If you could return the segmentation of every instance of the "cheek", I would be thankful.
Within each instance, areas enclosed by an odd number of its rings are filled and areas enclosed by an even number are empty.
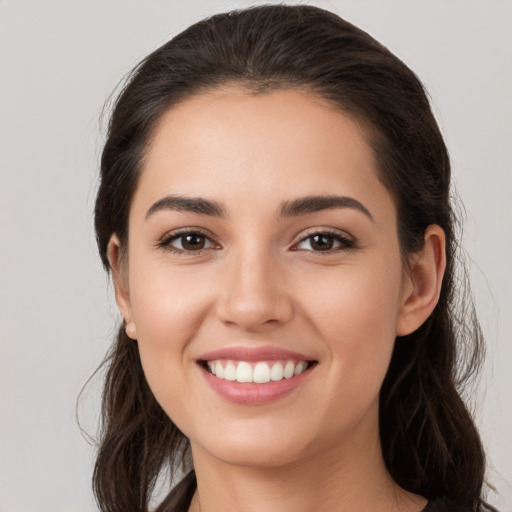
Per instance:
[[[401,267],[393,261],[387,263],[383,261],[365,267],[340,270],[339,275],[322,278],[317,275],[316,285],[308,294],[308,303],[302,305],[320,338],[324,340],[334,367],[344,379],[353,379],[353,386],[364,386],[374,380],[379,387],[386,373],[396,336],[396,321],[399,310],[399,300],[401,288]]]
[[[347,332],[354,331],[354,334],[372,329],[378,326],[394,332],[401,290],[401,267],[395,261],[379,262],[344,267],[334,271],[330,268],[326,273],[323,269],[314,274],[310,273],[303,283],[303,291],[297,294],[304,299],[304,307],[317,317],[321,325],[336,330],[339,323],[348,327],[340,332]]]
[[[165,349],[183,347],[192,336],[206,314],[212,299],[208,287],[204,287],[205,279],[199,272],[182,271],[175,269],[171,270],[164,262],[155,262],[150,260],[147,265],[143,262],[134,261],[132,267],[138,270],[130,276],[130,300],[138,335],[146,343]]]
[[[204,276],[188,272],[170,271],[165,265],[149,262],[145,264],[132,258],[132,268],[137,269],[130,276],[130,300],[137,333],[140,356],[145,375],[156,398],[168,412],[180,407],[180,399],[190,374],[187,370],[187,365],[195,364],[188,356],[188,350],[211,307],[212,299],[211,294],[204,285]]]
[[[330,283],[318,281],[317,293],[310,294],[309,310],[309,323],[314,326],[318,338],[322,340],[327,351],[327,368],[328,375],[322,385],[324,389],[316,391],[322,396],[322,405],[318,411],[328,411],[321,421],[334,438],[347,432],[366,418],[371,417],[376,418],[380,390],[388,368],[395,341],[395,321],[397,310],[400,273],[393,270],[381,273],[378,265],[373,272],[367,273],[349,272]]]

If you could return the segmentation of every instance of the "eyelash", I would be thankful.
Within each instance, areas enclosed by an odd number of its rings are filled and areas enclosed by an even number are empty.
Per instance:
[[[302,237],[300,241],[294,245],[294,247],[308,240],[312,240],[316,236],[321,236],[332,239],[340,244],[337,248],[330,249],[322,251],[315,251],[311,249],[291,249],[297,251],[304,250],[315,253],[315,255],[324,256],[338,252],[351,250],[356,248],[356,243],[350,238],[336,231],[325,229],[311,232]]]
[[[183,238],[188,235],[194,235],[199,237],[203,237],[208,240],[213,244],[215,244],[207,234],[197,229],[192,230],[185,230],[177,232],[170,233],[164,236],[156,245],[160,248],[166,250],[179,255],[198,255],[211,248],[204,248],[194,251],[175,248],[170,243],[177,239]]]
[[[195,256],[201,254],[207,250],[212,249],[212,247],[202,248],[198,250],[191,250],[179,249],[171,245],[171,242],[191,235],[199,237],[203,237],[211,242],[215,247],[216,243],[209,236],[200,230],[186,230],[178,232],[169,233],[159,240],[156,245],[160,248],[181,256]],[[320,251],[315,251],[311,249],[290,249],[294,251],[308,251],[320,256],[330,255],[337,252],[350,250],[356,248],[356,243],[351,239],[337,232],[326,229],[322,230],[314,231],[301,238],[294,246],[298,245],[315,236],[323,236],[332,239],[340,244],[337,248]]]

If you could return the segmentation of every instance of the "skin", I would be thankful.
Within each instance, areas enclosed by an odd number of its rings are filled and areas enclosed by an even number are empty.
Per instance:
[[[406,492],[394,483],[383,464],[378,431],[378,394],[389,363],[396,336],[411,333],[427,318],[437,302],[444,268],[444,236],[439,226],[430,226],[425,233],[425,248],[404,267],[398,240],[396,209],[390,194],[378,178],[374,156],[358,123],[311,94],[288,89],[255,95],[238,88],[228,87],[195,96],[168,111],[157,125],[145,159],[142,175],[130,210],[128,247],[123,249],[114,234],[109,247],[118,304],[125,319],[128,335],[138,342],[145,375],[154,394],[168,415],[190,440],[198,486],[190,511],[294,512],[343,510],[374,511],[420,511],[427,500]],[[308,355],[318,363],[298,389],[273,403],[255,406],[233,403],[216,394],[207,384],[196,361],[202,354],[225,346],[254,346],[273,345]],[[333,194],[357,199],[371,215],[351,207],[332,208],[281,219],[276,215],[282,203],[305,196]],[[165,208],[146,216],[153,205],[169,194],[206,198],[221,203],[227,215],[223,218]],[[205,233],[203,251],[183,251],[182,239],[168,236],[184,228]],[[350,240],[348,245],[329,237],[332,248],[321,252],[309,236],[327,229]],[[169,250],[169,245],[182,251],[179,255]]]

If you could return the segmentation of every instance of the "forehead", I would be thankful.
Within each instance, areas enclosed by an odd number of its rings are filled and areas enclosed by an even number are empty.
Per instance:
[[[254,95],[241,88],[226,87],[194,96],[171,108],[162,117],[156,126],[145,157],[137,196],[144,196],[146,202],[155,201],[164,195],[175,193],[197,195],[228,201],[250,195],[270,202],[275,194],[297,196],[333,193],[333,186],[338,188],[337,192],[364,197],[374,193],[388,195],[377,177],[377,168],[374,156],[360,125],[353,119],[314,94],[295,90],[279,90]]]

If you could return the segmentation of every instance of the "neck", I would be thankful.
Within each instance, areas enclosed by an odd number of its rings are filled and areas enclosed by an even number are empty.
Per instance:
[[[360,432],[347,443],[341,443],[338,448],[300,458],[278,467],[260,467],[238,466],[219,460],[192,443],[192,451],[198,486],[189,512],[281,512],[333,512],[354,511],[391,512],[420,512],[426,504],[426,499],[403,490],[393,481],[384,464],[378,435],[368,437]]]

